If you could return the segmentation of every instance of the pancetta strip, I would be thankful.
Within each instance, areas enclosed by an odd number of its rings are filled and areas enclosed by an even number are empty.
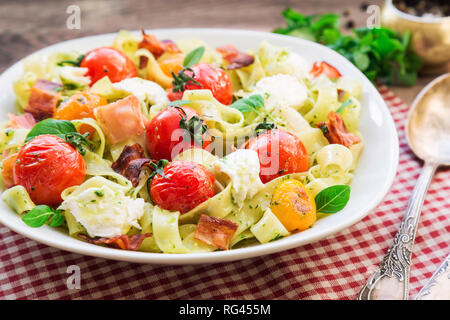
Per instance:
[[[202,214],[197,225],[194,235],[195,239],[202,241],[210,245],[215,246],[221,249],[226,250],[229,248],[229,244],[234,234],[238,227],[238,224],[228,220],[223,219]]]
[[[361,142],[360,138],[353,134],[348,132],[345,124],[339,114],[335,113],[334,111],[330,111],[328,115],[328,122],[321,122],[316,125],[322,130],[322,131],[330,144],[340,144],[349,147],[354,144]]]
[[[124,250],[129,250],[134,251],[138,250],[144,240],[148,237],[152,236],[152,233],[145,233],[143,234],[137,234],[129,236],[125,235],[118,236],[111,238],[107,238],[101,237],[91,238],[85,235],[81,234],[78,235],[79,237],[89,243],[96,244],[104,244],[111,247]]]
[[[31,89],[28,105],[25,109],[25,111],[30,113],[34,117],[36,121],[40,121],[52,117],[55,109],[61,96],[62,85],[46,80],[38,78]]]
[[[222,54],[223,59],[225,59],[228,63],[227,69],[230,70],[238,69],[244,67],[251,65],[254,61],[254,57],[248,54],[241,52],[236,48],[232,45],[226,45],[218,48],[217,47],[217,51]]]

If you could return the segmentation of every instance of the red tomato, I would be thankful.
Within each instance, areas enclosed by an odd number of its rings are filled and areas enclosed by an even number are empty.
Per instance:
[[[151,195],[153,202],[161,208],[172,211],[178,211],[182,214],[188,212],[208,199],[215,195],[214,186],[215,179],[213,174],[206,169],[203,165],[190,161],[173,161],[164,168],[164,173],[167,179],[157,174],[152,180],[149,191]]]
[[[276,129],[264,133],[251,139],[245,144],[244,148],[255,150],[258,154],[261,168],[260,177],[262,182],[266,183],[280,176],[290,173],[307,171],[309,166],[308,157],[305,147],[298,137],[290,133]]]
[[[178,154],[193,147],[202,147],[194,141],[186,130],[180,128],[180,121],[184,116],[183,112],[179,109],[185,110],[187,121],[197,114],[193,109],[186,107],[168,107],[157,114],[150,122],[146,130],[146,138],[147,148],[152,158],[156,160],[166,159],[170,161]],[[206,148],[210,143],[210,139],[205,133],[203,136],[203,148]]]
[[[35,204],[45,204],[51,206],[55,206],[61,203],[61,192],[66,188],[83,183],[86,172],[85,162],[80,153],[69,144],[62,139],[54,135],[41,135],[36,137],[24,145],[18,154],[16,162],[13,170],[14,180],[16,184],[21,185],[26,189]]]
[[[233,89],[230,77],[225,70],[218,68],[206,63],[200,63],[190,68],[194,71],[192,72],[186,69],[185,74],[191,77],[201,85],[189,82],[189,83],[185,85],[185,90],[205,89],[209,89],[217,100],[223,104],[228,105],[232,103]],[[183,91],[177,91],[176,93],[172,87],[169,92],[168,96],[171,101],[182,99]]]
[[[88,74],[92,80],[91,85],[106,75],[113,83],[128,78],[132,78],[137,76],[137,71],[133,61],[120,51],[110,47],[99,47],[87,53],[81,62],[80,67],[88,68]]]
[[[327,63],[322,61],[320,64],[317,62],[314,63],[312,68],[309,72],[314,76],[312,77],[317,77],[321,74],[323,74],[329,78],[334,79],[341,77],[341,75],[339,71],[334,67]]]

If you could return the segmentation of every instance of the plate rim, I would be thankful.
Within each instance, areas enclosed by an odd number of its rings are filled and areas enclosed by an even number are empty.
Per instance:
[[[370,213],[380,204],[391,188],[397,173],[399,162],[399,143],[398,134],[394,120],[385,101],[374,85],[367,79],[363,73],[354,66],[346,59],[360,76],[369,86],[371,93],[375,93],[378,105],[382,106],[381,111],[383,115],[383,120],[387,121],[387,125],[392,133],[389,146],[392,151],[390,162],[392,164],[382,187],[377,193],[363,214],[358,215],[335,227],[326,228],[320,232],[303,239],[297,239],[286,241],[289,237],[276,241],[245,248],[214,252],[202,253],[168,254],[121,250],[89,244],[82,241],[70,238],[81,243],[75,247],[57,243],[46,238],[44,232],[25,232],[30,230],[28,226],[22,226],[14,224],[0,214],[0,223],[27,238],[46,245],[63,250],[84,255],[119,261],[123,261],[146,264],[169,265],[178,265],[213,264],[265,256],[270,254],[279,253],[308,244],[316,242],[321,239],[339,232],[360,221]],[[160,29],[145,29],[146,33],[183,32],[217,33],[252,34],[267,37],[269,41],[280,37],[294,43],[301,42],[310,46],[336,54],[345,59],[342,55],[327,47],[311,41],[268,32],[242,29],[210,28],[164,28]],[[76,38],[59,42],[37,50],[19,60],[11,65],[0,74],[0,80],[15,68],[20,67],[23,60],[30,56],[48,51],[55,47],[76,41],[85,41],[89,39],[102,38],[117,35],[117,32],[113,32]],[[141,30],[126,30],[133,34],[139,34]]]

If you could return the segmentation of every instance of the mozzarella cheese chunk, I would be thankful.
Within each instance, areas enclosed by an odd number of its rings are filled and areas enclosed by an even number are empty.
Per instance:
[[[266,109],[270,112],[278,106],[287,106],[298,110],[304,103],[307,98],[307,91],[306,86],[295,77],[291,75],[283,74],[278,74],[273,76],[262,78],[255,85],[254,90],[252,90],[252,94],[261,94],[265,99],[265,103]]]
[[[149,103],[153,106],[157,107],[161,107],[165,105],[169,102],[166,91],[158,84],[155,82],[136,77],[134,78],[125,79],[119,82],[112,84],[114,88],[128,92],[134,95],[141,101]]]
[[[247,149],[239,149],[229,154],[224,158],[216,160],[213,164],[214,169],[225,174],[230,178],[232,185],[232,196],[236,204],[240,207],[242,207],[243,203],[246,199],[252,198],[263,186],[259,176],[260,170],[260,165],[258,155],[256,151]]]
[[[106,185],[99,187],[87,188],[75,196],[71,195],[61,204],[60,209],[69,211],[75,218],[86,230],[90,237],[105,237],[109,238],[126,234],[132,226],[141,229],[138,221],[144,213],[144,200],[139,198],[135,199],[125,196],[123,192],[114,190]]]

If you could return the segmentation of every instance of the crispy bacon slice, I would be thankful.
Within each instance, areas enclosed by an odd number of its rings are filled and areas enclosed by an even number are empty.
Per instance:
[[[194,238],[210,245],[212,245],[224,250],[227,250],[230,242],[239,225],[229,220],[227,220],[202,214],[197,225],[194,235]]]
[[[228,63],[227,69],[230,70],[238,69],[244,67],[251,65],[254,61],[254,57],[248,54],[241,52],[235,47],[232,45],[227,45],[216,48],[217,50]]]
[[[32,114],[28,113],[18,116],[8,112],[8,116],[10,120],[10,124],[7,126],[8,128],[21,129],[31,129],[36,123],[36,121]]]
[[[146,233],[142,234],[137,234],[129,236],[125,235],[118,236],[111,238],[98,237],[94,238],[90,238],[89,236],[81,234],[78,235],[79,237],[89,243],[96,244],[104,244],[111,247],[124,250],[129,250],[134,251],[138,250],[144,240],[152,235],[152,233]]]
[[[62,85],[46,80],[38,78],[31,89],[28,105],[24,110],[29,113],[34,117],[36,121],[40,121],[52,117],[55,109],[61,96]]]
[[[330,111],[328,115],[328,122],[321,122],[316,125],[321,129],[328,141],[332,144],[340,144],[349,147],[354,144],[361,142],[360,138],[353,134],[348,132],[345,124],[339,114],[335,113],[334,111]]]
[[[155,59],[157,59],[166,52],[173,53],[181,53],[181,50],[177,46],[172,40],[162,40],[160,41],[153,35],[146,34],[144,30],[142,30],[142,35],[143,37],[141,41],[138,45],[139,48],[143,48],[148,50],[154,55]],[[144,56],[141,56],[139,66],[141,69],[147,66],[148,58]]]
[[[137,144],[133,144],[135,145],[125,147],[117,160],[112,165],[112,169],[116,172],[122,175],[126,178],[132,182],[133,187],[136,187],[139,183],[139,177],[141,172],[144,167],[148,167],[154,169],[149,165],[153,160],[145,158],[144,150],[141,145]]]

